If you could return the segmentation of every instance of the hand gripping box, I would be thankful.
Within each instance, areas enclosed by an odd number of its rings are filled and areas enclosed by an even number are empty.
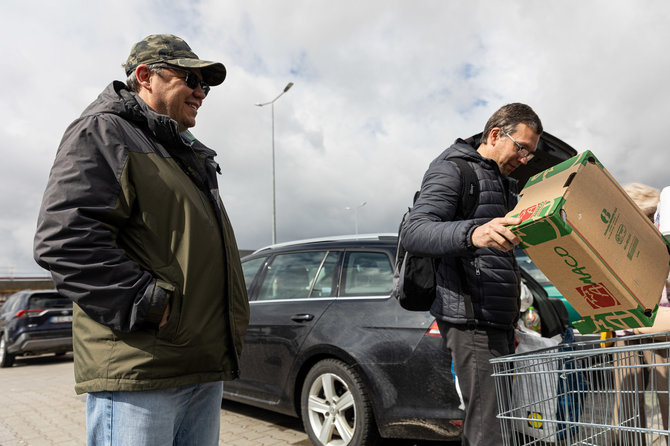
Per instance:
[[[666,277],[670,269],[670,253],[664,238],[654,225],[640,210],[590,151],[586,151],[530,178],[521,193],[520,200],[514,210],[508,215],[521,217],[522,223],[510,228],[522,241],[521,247],[577,311],[583,319],[573,324],[582,333],[652,326]]]

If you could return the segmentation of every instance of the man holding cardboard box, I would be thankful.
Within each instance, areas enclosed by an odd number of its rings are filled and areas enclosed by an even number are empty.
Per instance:
[[[514,102],[504,106],[493,114],[486,125],[479,145],[473,146],[460,138],[432,162],[424,176],[419,196],[402,231],[404,247],[411,253],[438,258],[437,294],[430,311],[436,318],[447,348],[453,359],[464,401],[466,414],[463,429],[463,445],[503,444],[500,427],[496,420],[498,409],[490,359],[514,352],[514,329],[519,317],[520,273],[512,249],[520,241],[506,226],[520,224],[521,218],[504,217],[516,204],[516,181],[506,176],[532,158],[543,129],[540,119],[530,106]],[[464,218],[461,214],[464,181],[454,158],[465,159],[477,175],[479,188],[476,206],[471,216]]]

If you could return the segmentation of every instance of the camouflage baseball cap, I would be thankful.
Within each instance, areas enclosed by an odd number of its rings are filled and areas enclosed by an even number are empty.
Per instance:
[[[222,63],[200,60],[183,39],[170,34],[154,34],[147,37],[134,45],[124,66],[127,75],[131,74],[139,65],[144,64],[165,63],[186,68],[200,68],[205,82],[212,86],[220,85],[226,77],[226,68]]]

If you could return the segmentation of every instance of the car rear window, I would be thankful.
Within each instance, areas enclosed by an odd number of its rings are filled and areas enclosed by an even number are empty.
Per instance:
[[[49,309],[72,308],[72,302],[66,298],[64,298],[56,294],[52,295],[45,295],[43,294],[30,297],[28,303],[28,309]]]

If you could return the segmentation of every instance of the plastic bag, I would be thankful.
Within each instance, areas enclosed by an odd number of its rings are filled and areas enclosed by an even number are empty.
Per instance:
[[[539,361],[531,359],[525,360],[520,359],[514,362],[516,373],[512,384],[514,415],[515,430],[525,435],[551,442],[555,441],[556,423],[546,423],[545,420],[554,420],[557,409],[558,367],[558,360],[551,359]],[[515,333],[519,342],[515,353],[528,353],[537,350],[557,346],[560,342],[553,338],[546,338],[528,330],[516,330]]]

